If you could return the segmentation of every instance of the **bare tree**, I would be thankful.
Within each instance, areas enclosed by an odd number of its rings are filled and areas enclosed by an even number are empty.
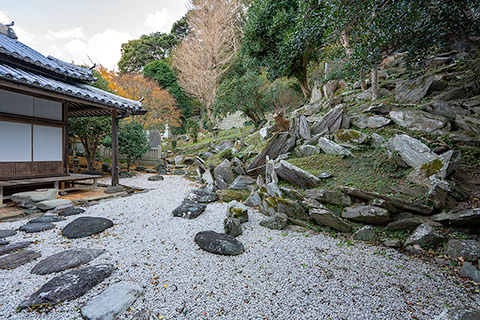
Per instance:
[[[238,52],[240,41],[239,22],[238,18],[241,6],[236,0],[191,0],[189,12],[187,18],[189,29],[188,36],[176,49],[173,54],[173,64],[177,71],[179,82],[188,94],[197,98],[202,103],[206,110],[208,119],[214,122],[214,117],[212,111],[220,78],[227,70]]]

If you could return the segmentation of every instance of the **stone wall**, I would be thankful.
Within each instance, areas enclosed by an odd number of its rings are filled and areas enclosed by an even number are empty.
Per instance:
[[[228,115],[224,118],[223,119],[219,119],[218,125],[221,130],[227,130],[233,128],[233,127],[238,128],[243,127],[245,122],[245,121],[249,120],[243,117],[243,113],[241,111],[237,111],[237,112]]]

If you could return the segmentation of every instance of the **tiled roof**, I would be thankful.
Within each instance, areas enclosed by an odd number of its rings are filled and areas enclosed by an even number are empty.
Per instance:
[[[141,102],[130,100],[85,84],[72,83],[68,83],[53,79],[24,70],[4,64],[0,64],[0,79],[4,79],[28,85],[42,89],[59,93],[69,96],[75,97],[121,109],[131,109],[135,113],[143,110]]]
[[[90,69],[75,66],[50,56],[46,57],[28,46],[3,34],[0,34],[0,53],[22,61],[28,64],[32,65],[32,67],[43,69],[46,71],[52,72],[60,76],[66,77],[84,82],[90,82],[95,80],[93,73]]]

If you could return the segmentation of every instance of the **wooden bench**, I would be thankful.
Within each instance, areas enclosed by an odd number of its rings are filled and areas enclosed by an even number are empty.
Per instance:
[[[72,190],[75,188],[64,189],[60,189],[60,182],[71,182],[85,180],[93,180],[92,190],[95,190],[97,186],[97,179],[103,177],[100,175],[72,174],[69,174],[71,175],[63,176],[48,177],[38,178],[33,178],[13,180],[8,180],[0,181],[0,205],[2,205],[5,199],[10,199],[10,196],[4,196],[4,188],[13,187],[23,186],[36,185],[48,184],[53,183],[54,187],[57,191],[66,190]]]

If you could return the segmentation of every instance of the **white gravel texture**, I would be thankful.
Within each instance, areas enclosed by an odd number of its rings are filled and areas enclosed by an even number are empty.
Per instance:
[[[146,193],[105,201],[87,208],[84,214],[68,217],[66,221],[56,223],[58,228],[35,234],[19,233],[7,239],[11,242],[27,240],[38,241],[28,249],[42,252],[42,259],[63,250],[77,248],[103,248],[108,251],[89,264],[109,263],[116,266],[114,274],[79,299],[60,304],[47,313],[30,312],[26,310],[16,313],[15,308],[23,300],[55,275],[35,275],[30,273],[35,261],[12,270],[0,270],[0,319],[81,319],[79,308],[87,301],[112,284],[123,280],[132,281],[144,287],[146,291],[120,319],[131,319],[138,310],[148,308],[160,319],[431,319],[440,314],[447,306],[480,307],[479,295],[470,293],[453,277],[443,273],[439,267],[402,254],[394,250],[358,242],[353,245],[326,235],[290,228],[284,231],[271,230],[258,225],[263,215],[250,209],[250,221],[242,225],[245,233],[237,238],[245,245],[246,252],[238,256],[220,256],[203,251],[193,240],[196,233],[205,230],[223,231],[223,222],[226,212],[226,203],[214,203],[209,205],[204,213],[194,220],[173,217],[171,211],[180,204],[187,191],[199,186],[178,176],[165,176],[165,181],[147,182],[148,175],[144,174],[128,179],[120,179],[122,184],[151,189]],[[61,228],[79,216],[107,217],[116,224],[101,234],[81,239],[66,239],[61,237]],[[25,221],[0,223],[0,229],[18,229]]]

